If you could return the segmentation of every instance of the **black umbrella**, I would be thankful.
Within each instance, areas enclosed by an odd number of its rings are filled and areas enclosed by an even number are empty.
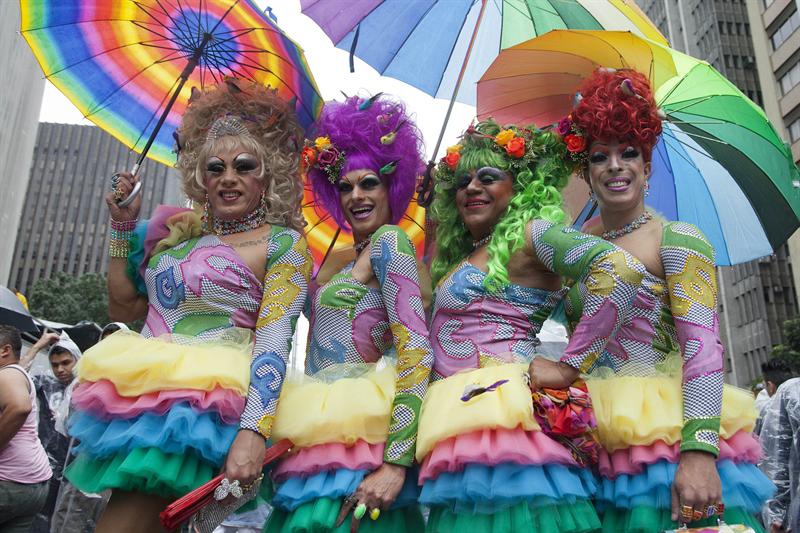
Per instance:
[[[13,326],[21,331],[34,332],[38,332],[38,329],[31,315],[22,303],[13,292],[4,286],[0,286],[0,324]]]

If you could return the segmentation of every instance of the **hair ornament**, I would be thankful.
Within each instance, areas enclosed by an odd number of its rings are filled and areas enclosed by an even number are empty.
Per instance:
[[[173,151],[174,153],[179,154],[182,149],[182,144],[180,138],[180,136],[177,129],[172,131],[172,136],[174,140]]]
[[[666,113],[663,109],[659,108],[657,110],[657,116],[663,121],[664,121],[668,120],[668,117]]]
[[[215,140],[221,137],[228,136],[248,135],[249,131],[246,126],[242,123],[241,118],[231,114],[227,114],[218,118],[212,123],[206,136],[206,142]]]
[[[383,95],[383,92],[379,92],[366,100],[360,103],[358,107],[359,111],[364,111],[370,108],[379,97]]]
[[[494,136],[480,130],[481,124],[476,125],[470,125],[464,133],[462,139],[471,138],[475,140],[483,139],[491,141],[487,144],[494,151],[504,156],[508,161],[508,172],[516,173],[530,167],[539,157],[541,148],[539,144],[538,135],[542,131],[533,126],[527,128],[508,126],[499,130]],[[461,158],[462,144],[457,144],[448,148],[446,155],[438,162],[436,174],[437,180],[443,183],[452,183],[455,179],[455,173]]]
[[[573,107],[577,107],[577,106],[581,101],[583,98],[582,94],[578,90],[573,96]]]
[[[379,175],[391,175],[396,171],[399,160],[394,160],[381,167],[379,171]]]
[[[619,86],[621,91],[628,96],[639,96],[635,91],[633,84],[629,77],[621,81]]]
[[[323,171],[327,176],[328,181],[332,184],[336,184],[341,178],[341,171],[345,162],[345,152],[335,147],[328,136],[321,136],[316,138],[313,142],[307,139],[304,147],[301,153],[301,162],[303,171],[307,171],[310,168],[317,168]]]
[[[398,123],[395,129],[391,132],[381,137],[380,141],[382,145],[391,145],[395,140],[397,133],[407,121],[403,120]]]

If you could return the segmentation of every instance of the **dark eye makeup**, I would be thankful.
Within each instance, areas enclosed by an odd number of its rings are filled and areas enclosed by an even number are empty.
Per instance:
[[[507,177],[507,174],[503,171],[494,167],[483,167],[477,170],[476,175],[477,178],[483,186],[488,186]],[[472,174],[464,174],[456,181],[456,187],[458,190],[466,188],[472,181]]]

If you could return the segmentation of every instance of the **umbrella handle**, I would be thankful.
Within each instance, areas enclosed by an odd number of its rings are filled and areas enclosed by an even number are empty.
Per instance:
[[[117,202],[118,206],[122,208],[126,207],[131,204],[136,197],[141,193],[142,185],[141,181],[134,184],[134,186],[130,194],[125,198]],[[131,174],[135,177],[138,172],[140,166],[140,162],[138,162],[132,167]]]

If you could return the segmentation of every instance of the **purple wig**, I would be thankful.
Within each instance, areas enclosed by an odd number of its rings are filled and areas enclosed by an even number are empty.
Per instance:
[[[417,178],[424,170],[422,134],[406,112],[405,105],[379,94],[369,106],[367,100],[355,96],[347,98],[344,102],[331,101],[325,104],[320,117],[311,128],[314,137],[328,137],[335,148],[345,153],[345,160],[340,175],[359,169],[367,169],[375,171],[387,187],[387,193],[393,224],[399,222],[406,210],[415,190]],[[316,202],[326,209],[342,229],[350,229],[340,205],[338,186],[330,182],[328,174],[316,167],[310,167],[308,174]],[[381,175],[379,171],[383,166],[396,161],[396,169],[391,174]],[[382,145],[381,138],[395,132],[394,142]]]

